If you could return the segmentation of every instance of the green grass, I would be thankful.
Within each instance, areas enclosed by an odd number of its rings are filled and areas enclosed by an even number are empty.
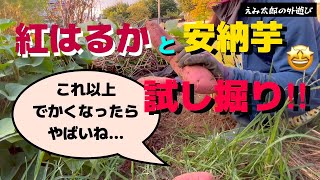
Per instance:
[[[307,179],[305,175],[300,170],[311,165],[307,162],[297,167],[293,167],[289,165],[290,153],[291,149],[286,146],[287,142],[305,139],[310,139],[314,141],[320,141],[320,139],[306,134],[287,129],[282,126],[281,114],[286,110],[286,105],[273,116],[266,114],[259,114],[249,126],[232,140],[225,139],[225,132],[218,133],[207,130],[201,134],[191,134],[187,132],[188,127],[179,130],[174,136],[178,136],[186,141],[178,152],[176,151],[177,145],[175,141],[168,144],[156,154],[172,166],[165,167],[136,163],[132,163],[130,168],[124,173],[118,169],[123,164],[124,159],[117,157],[93,160],[82,160],[66,159],[58,157],[52,158],[47,162],[46,154],[40,151],[33,157],[31,161],[25,161],[25,167],[21,179],[87,179],[146,179],[171,179],[180,174],[185,172],[206,171],[222,179]],[[269,119],[268,125],[262,125],[261,122],[268,117]],[[315,176],[320,177],[319,172],[315,172]],[[0,138],[0,142],[6,140]]]
[[[290,159],[290,153],[295,151],[294,146],[290,146],[290,142],[301,141],[308,143],[306,140],[311,140],[314,142],[320,142],[320,138],[311,136],[306,132],[302,133],[294,130],[287,129],[284,123],[285,119],[280,116],[285,113],[287,102],[283,107],[273,115],[260,113],[244,130],[231,139],[227,139],[225,131],[220,133],[207,130],[201,134],[190,134],[187,127],[183,129],[177,129],[178,132],[172,135],[186,141],[182,145],[181,149],[177,152],[177,142],[172,142],[167,145],[157,153],[159,157],[171,165],[166,167],[137,163],[131,163],[131,167],[124,173],[119,171],[119,167],[123,164],[124,159],[117,157],[93,160],[84,160],[64,159],[57,157],[55,161],[46,162],[44,153],[39,151],[25,169],[22,179],[125,179],[171,179],[180,174],[187,172],[204,171],[209,172],[222,179],[310,179],[301,170],[315,165],[307,162],[296,167],[289,165]],[[320,172],[311,171],[312,177],[316,177],[320,178]],[[268,117],[268,121],[265,125],[261,123]],[[319,129],[319,120],[316,125]]]
[[[70,163],[59,158],[54,162],[43,164],[40,169],[39,164],[43,163],[43,153],[39,152],[32,162],[37,168],[27,168],[25,175],[30,171],[37,177],[46,177],[46,179],[96,179],[100,177],[102,179],[161,179],[165,178],[170,179],[179,174],[184,172],[205,171],[209,172],[223,179],[295,179],[299,176],[302,180],[304,177],[299,170],[304,167],[290,167],[288,164],[289,154],[283,153],[286,141],[304,138],[308,138],[316,141],[320,141],[320,139],[301,133],[294,131],[290,131],[280,127],[280,114],[285,109],[281,109],[276,115],[272,117],[269,123],[270,128],[265,127],[260,124],[261,120],[269,115],[261,114],[246,128],[232,140],[227,140],[223,133],[207,133],[203,136],[187,133],[183,130],[179,131],[178,135],[188,140],[179,153],[172,152],[175,147],[175,143],[173,142],[157,153],[160,157],[172,166],[166,167],[134,163],[125,175],[119,172],[119,166],[123,163],[123,159],[116,157],[95,160],[81,161],[70,160]],[[66,169],[74,169],[71,171],[66,171]]]
[[[279,128],[279,122],[280,120],[276,115],[271,124],[271,128],[259,127],[261,128],[252,129],[252,127],[258,125],[259,119],[264,117],[260,116],[248,127],[231,141],[224,138],[223,134],[208,134],[204,137],[192,137],[186,134],[186,138],[192,139],[181,151],[182,159],[177,159],[171,158],[169,163],[173,164],[182,168],[185,172],[204,171],[210,172],[224,179],[240,179],[244,178],[255,179],[294,179],[298,176],[302,176],[299,171],[299,168],[293,168],[288,165],[288,154],[283,154],[283,144],[285,140],[299,138],[308,138],[320,141],[319,139],[292,131],[289,134],[286,130]]]

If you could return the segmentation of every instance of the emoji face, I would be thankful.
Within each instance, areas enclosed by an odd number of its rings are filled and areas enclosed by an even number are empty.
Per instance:
[[[291,67],[296,70],[302,71],[307,69],[308,68],[309,68],[313,61],[313,54],[314,54],[310,49],[309,47],[302,45],[296,45],[298,46],[291,47],[291,51],[287,52],[288,56],[288,62]]]

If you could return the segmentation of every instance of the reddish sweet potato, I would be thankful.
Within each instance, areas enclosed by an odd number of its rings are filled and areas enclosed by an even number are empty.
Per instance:
[[[172,180],[215,180],[215,178],[212,174],[205,172],[196,172],[192,173],[187,173],[176,177]]]
[[[175,61],[175,56],[166,56],[161,54],[159,50],[159,46],[161,45],[161,37],[164,36],[168,39],[172,39],[169,34],[162,29],[155,21],[148,21],[146,24],[146,28],[148,29],[150,36],[150,37],[152,44],[162,58],[169,62],[175,72],[180,76],[182,80],[190,82],[190,83],[195,85],[195,92],[201,94],[210,94],[214,92],[214,87],[217,83],[211,72],[205,68],[201,66],[187,66],[181,69]],[[175,46],[180,45],[178,41],[175,41]],[[175,47],[173,46],[172,46],[167,49],[172,49]]]

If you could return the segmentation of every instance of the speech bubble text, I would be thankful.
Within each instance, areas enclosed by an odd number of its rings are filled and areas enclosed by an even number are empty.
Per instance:
[[[13,110],[13,120],[16,128],[23,138],[40,149],[60,156],[85,159],[106,157],[118,155],[131,160],[153,164],[163,165],[167,165],[145,146],[144,141],[150,137],[157,127],[160,119],[160,114],[150,114],[144,111],[144,89],[142,85],[135,81],[126,77],[111,73],[87,70],[65,72],[46,77],[32,84],[23,91],[15,102]]]

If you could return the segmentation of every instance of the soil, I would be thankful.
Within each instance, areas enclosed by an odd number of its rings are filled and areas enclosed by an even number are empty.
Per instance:
[[[292,167],[301,167],[300,170],[301,174],[303,175],[305,179],[320,179],[320,142],[316,140],[306,139],[308,138],[301,138],[303,139],[297,140],[287,141],[285,150],[284,154],[289,152],[289,165]],[[307,134],[316,138],[320,138],[320,132],[311,127],[309,129]]]

